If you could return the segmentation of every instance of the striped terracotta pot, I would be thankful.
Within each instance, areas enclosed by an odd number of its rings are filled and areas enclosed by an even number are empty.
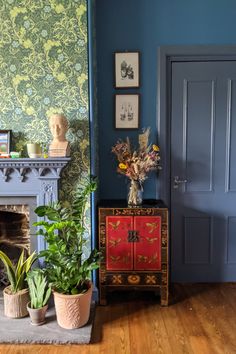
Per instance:
[[[28,289],[24,289],[19,291],[15,294],[12,294],[10,290],[10,286],[7,286],[9,287],[4,288],[3,292],[4,302],[4,312],[5,316],[12,318],[19,318],[23,317],[28,316],[27,305],[30,299],[29,295],[29,291]]]

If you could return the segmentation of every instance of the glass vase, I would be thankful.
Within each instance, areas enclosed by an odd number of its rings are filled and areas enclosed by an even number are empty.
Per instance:
[[[128,206],[133,207],[142,205],[143,198],[142,197],[143,193],[143,189],[141,183],[137,180],[135,180],[131,179],[130,182],[128,193]]]

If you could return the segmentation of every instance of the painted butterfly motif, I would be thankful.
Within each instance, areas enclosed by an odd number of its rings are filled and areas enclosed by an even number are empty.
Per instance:
[[[146,263],[148,261],[148,257],[143,255],[138,255],[138,262],[142,262]]]
[[[116,221],[118,222],[113,223],[115,222],[109,222],[109,224],[112,228],[113,230],[117,230],[120,224],[120,221]]]
[[[149,233],[153,233],[153,232],[157,227],[157,223],[146,223],[146,226],[150,228],[149,231]]]
[[[117,239],[110,239],[109,242],[111,244],[110,247],[114,247],[118,245],[121,241],[121,238]]]
[[[148,242],[148,243],[152,244],[159,239],[156,237],[145,237],[145,238]]]
[[[149,264],[154,263],[156,262],[158,257],[157,258],[157,253],[155,253],[149,260],[148,262]]]
[[[110,256],[111,261],[114,263],[119,262],[121,259],[121,257],[119,256],[114,257],[116,256]]]

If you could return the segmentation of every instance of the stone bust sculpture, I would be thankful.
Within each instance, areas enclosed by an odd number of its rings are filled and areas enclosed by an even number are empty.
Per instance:
[[[49,119],[49,125],[53,138],[53,139],[49,147],[49,156],[52,157],[65,157],[70,155],[70,150],[69,143],[66,139],[66,133],[68,129],[68,123],[66,117],[62,114],[53,114]]]

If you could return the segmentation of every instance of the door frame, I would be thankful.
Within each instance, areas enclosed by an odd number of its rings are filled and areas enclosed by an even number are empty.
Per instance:
[[[172,62],[182,61],[227,61],[236,60],[236,45],[203,45],[185,46],[179,45],[181,46],[162,46],[158,48],[158,75],[157,98],[157,117],[158,139],[160,145],[162,170],[159,176],[159,198],[163,200],[167,206],[171,209],[171,169],[170,165],[171,161],[171,138],[170,134],[171,130],[171,68]]]

